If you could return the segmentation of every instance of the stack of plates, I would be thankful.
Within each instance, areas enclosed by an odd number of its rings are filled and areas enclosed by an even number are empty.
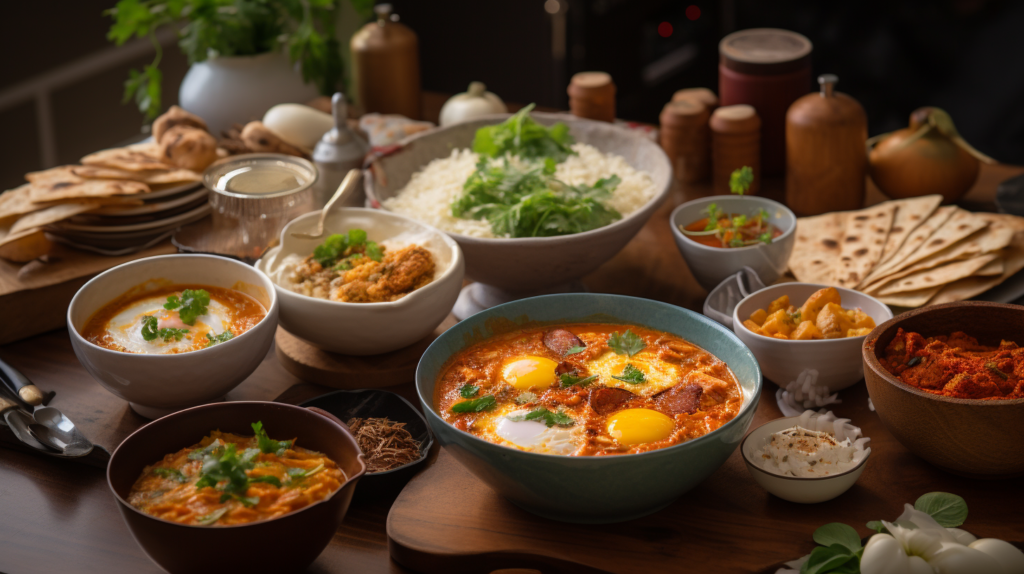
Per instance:
[[[208,190],[196,181],[164,188],[155,188],[152,192],[140,197],[144,205],[122,206],[106,206],[47,226],[46,231],[50,239],[82,249],[110,255],[126,254],[152,246],[172,235],[178,228],[207,216],[211,210],[207,200]]]

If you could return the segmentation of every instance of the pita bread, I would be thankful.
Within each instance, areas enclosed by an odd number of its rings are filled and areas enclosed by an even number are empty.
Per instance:
[[[932,234],[949,220],[951,216],[960,210],[955,206],[944,206],[938,208],[931,216],[908,236],[895,254],[885,263],[876,267],[861,284],[868,285],[890,274],[894,270],[925,242]]]
[[[995,254],[986,254],[978,257],[956,261],[928,269],[922,270],[891,282],[879,290],[879,294],[884,296],[898,293],[915,291],[947,284],[960,279],[973,276],[980,270],[993,261],[999,260],[999,256]]]
[[[146,184],[134,181],[114,180],[88,180],[80,178],[72,173],[69,165],[44,171],[27,174],[26,178],[31,181],[30,199],[35,203],[60,200],[123,195],[132,195],[142,193],[149,193],[150,189]]]
[[[1005,266],[1002,253],[1000,256],[973,274],[976,277],[985,277],[998,276],[1002,275],[1005,269]]]
[[[941,227],[937,230],[913,253],[893,271],[900,271],[926,259],[956,244],[989,225],[990,220],[984,216],[963,210],[959,210]]]
[[[913,231],[926,221],[931,214],[938,208],[944,198],[940,195],[930,195],[921,197],[892,201],[898,207],[894,217],[893,225],[880,258],[877,265],[884,263],[890,259],[896,253]]]
[[[798,219],[795,232],[794,248],[789,261],[790,270],[797,279],[802,282],[831,285],[833,280],[834,262],[840,251],[840,241],[845,223],[845,213],[828,213],[822,215]]]
[[[136,144],[121,148],[104,150],[87,155],[81,159],[81,164],[107,167],[129,171],[166,170],[175,170],[175,166],[166,164],[161,161],[160,148],[159,144],[151,143]]]
[[[1002,283],[1011,276],[1024,269],[1024,218],[1015,217],[1009,222],[1016,230],[1014,238],[1002,257],[1004,268],[1002,275],[987,277],[970,277],[956,281],[945,286],[930,300],[928,304],[938,304],[965,300],[978,295]]]
[[[162,170],[130,171],[100,166],[89,165],[87,166],[70,166],[71,173],[84,179],[113,179],[139,181],[149,184],[170,184],[201,181],[202,175],[193,171],[185,169],[178,169],[167,171]]]
[[[25,214],[39,209],[39,207],[31,201],[31,187],[28,183],[16,188],[3,192],[0,196],[0,225],[10,222]]]
[[[76,215],[96,209],[98,205],[89,203],[66,203],[54,205],[26,215],[17,220],[11,228],[11,234],[28,229],[40,227],[53,223],[67,219]]]
[[[15,233],[9,233],[0,240],[0,258],[19,263],[31,261],[49,253],[52,243],[46,238],[42,228],[34,228]]]
[[[916,291],[913,291],[886,296],[882,296],[876,297],[885,304],[892,306],[912,308],[920,307],[928,303],[944,286],[937,286]]]
[[[889,232],[892,227],[896,206],[891,201],[865,209],[848,213],[846,217],[846,226],[843,233],[839,258],[835,263],[835,273],[834,284],[843,287],[855,287],[866,277],[877,262],[885,245]]]

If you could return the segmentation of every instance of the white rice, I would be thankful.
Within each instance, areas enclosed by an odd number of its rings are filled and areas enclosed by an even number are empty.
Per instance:
[[[485,220],[460,219],[451,215],[450,204],[462,195],[464,183],[475,170],[479,156],[467,149],[454,150],[449,157],[436,159],[412,176],[408,184],[394,197],[383,201],[384,208],[411,217],[445,231],[479,238],[494,238],[490,224]],[[605,204],[621,213],[624,217],[638,210],[650,201],[657,193],[649,173],[634,169],[620,156],[602,153],[595,147],[580,142],[571,146],[577,153],[558,165],[555,174],[556,178],[570,185],[592,185],[602,178],[616,175],[622,180]]]

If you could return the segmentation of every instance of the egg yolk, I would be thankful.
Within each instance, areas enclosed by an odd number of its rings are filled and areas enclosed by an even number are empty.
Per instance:
[[[668,437],[674,429],[674,420],[663,413],[649,409],[639,408],[620,411],[609,417],[607,425],[608,434],[621,445],[628,446],[659,441]]]
[[[552,386],[556,380],[555,370],[557,366],[556,362],[548,358],[533,356],[528,356],[507,363],[503,370],[503,379],[518,390],[542,389]]]

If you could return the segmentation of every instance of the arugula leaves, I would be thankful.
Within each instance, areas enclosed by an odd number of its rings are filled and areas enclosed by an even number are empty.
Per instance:
[[[186,329],[168,328],[158,329],[158,319],[151,315],[144,318],[142,324],[141,333],[144,340],[149,341],[153,340],[159,337],[166,341],[170,340],[179,341],[190,331]]]
[[[266,453],[273,453],[280,457],[286,449],[291,448],[293,441],[289,440],[281,441],[271,440],[263,428],[262,422],[259,421],[251,425],[256,437],[259,451]]]
[[[323,243],[314,249],[313,259],[325,267],[333,267],[339,270],[351,269],[354,261],[364,256],[379,262],[383,257],[383,249],[375,242],[368,240],[366,231],[359,229],[351,229],[345,234],[334,234],[327,237]]]
[[[580,377],[575,374],[566,373],[559,376],[562,387],[568,387],[573,385],[577,385],[581,387],[585,387],[595,380],[599,375],[593,375],[583,378]]]
[[[642,338],[627,329],[623,334],[615,332],[610,336],[607,342],[609,348],[617,354],[624,355],[632,357],[642,351],[646,346]]]
[[[467,383],[460,388],[460,396],[463,398],[471,398],[475,396],[478,392],[481,387]]]
[[[180,297],[176,295],[169,296],[163,307],[168,310],[178,309],[179,315],[182,322],[190,326],[194,325],[198,317],[207,313],[210,302],[210,295],[206,290],[202,289],[195,290],[184,289]]]
[[[210,347],[220,343],[222,343],[232,339],[234,336],[233,332],[229,330],[224,330],[221,334],[217,335],[213,335],[209,332],[206,333],[206,337],[208,341],[206,347]]]
[[[472,150],[483,157],[496,158],[508,154],[515,155],[525,159],[537,159],[550,158],[559,163],[575,153],[571,148],[574,141],[565,124],[560,122],[547,129],[529,116],[536,104],[529,104],[500,124],[479,128],[475,135]]]
[[[646,378],[643,372],[633,365],[634,364],[628,363],[621,374],[617,376],[613,375],[612,378],[634,385],[646,382]]]
[[[509,421],[517,422],[535,420],[542,422],[549,428],[555,425],[568,426],[575,424],[574,419],[562,412],[553,412],[543,407],[539,407],[524,415],[519,415],[506,417]]]
[[[177,469],[165,468],[152,468],[152,473],[163,478],[174,480],[181,483],[186,483],[190,479],[187,477]]]
[[[482,397],[456,403],[449,410],[454,413],[460,413],[479,412],[493,408],[496,403],[496,398],[492,395],[486,395]]]

